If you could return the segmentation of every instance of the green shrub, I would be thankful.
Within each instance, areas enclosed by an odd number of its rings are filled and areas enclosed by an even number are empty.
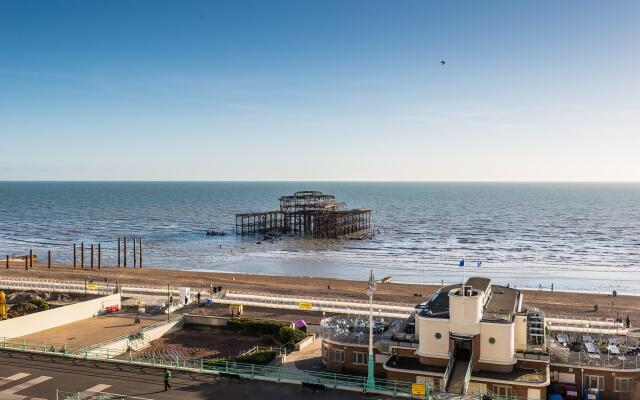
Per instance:
[[[48,303],[44,300],[38,297],[35,297],[30,300],[30,303],[34,305],[40,310],[48,310],[50,307],[49,303]]]
[[[274,360],[277,354],[276,351],[268,350],[263,351],[259,351],[249,355],[237,357],[235,360],[236,362],[252,364],[265,365],[269,363]]]
[[[280,343],[285,344],[293,343],[297,343],[307,337],[306,333],[300,330],[293,328],[289,326],[284,326],[280,328],[278,335],[278,339]]]
[[[249,320],[232,318],[227,321],[227,329],[239,333],[252,336],[270,335],[277,336],[281,328],[290,325],[290,323],[284,321],[270,320]]]

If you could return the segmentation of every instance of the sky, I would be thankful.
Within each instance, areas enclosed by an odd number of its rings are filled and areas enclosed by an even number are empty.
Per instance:
[[[329,1],[131,1],[105,0],[59,1],[3,0],[0,9],[0,180],[293,180],[526,181],[640,181],[640,5],[639,1]]]

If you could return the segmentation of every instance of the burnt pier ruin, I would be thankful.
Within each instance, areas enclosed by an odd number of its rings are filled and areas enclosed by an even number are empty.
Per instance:
[[[292,195],[280,197],[280,210],[249,213],[236,214],[236,235],[249,236],[259,234],[291,234],[316,238],[328,238],[337,239],[366,234],[370,231],[371,217],[371,209],[347,209],[345,203],[336,201],[335,196],[326,194],[316,191],[299,191]]]

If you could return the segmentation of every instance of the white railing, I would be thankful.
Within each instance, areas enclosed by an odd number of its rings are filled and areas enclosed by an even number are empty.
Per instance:
[[[467,369],[463,383],[463,393],[461,394],[465,395],[467,394],[471,376],[473,360],[473,354],[471,354]]]
[[[445,371],[443,377],[442,386],[442,388],[445,392],[447,389],[448,381],[450,377],[449,375],[451,374],[454,362],[454,358],[455,352],[453,352],[449,351],[449,359],[446,370]]]
[[[227,304],[240,304],[248,306],[300,310],[358,315],[369,315],[369,305],[365,302],[356,302],[334,299],[326,299],[314,297],[303,297],[259,294],[235,292],[227,291],[222,295],[212,299],[214,303]],[[374,314],[378,317],[384,317],[402,319],[409,317],[415,308],[405,306],[373,303]]]

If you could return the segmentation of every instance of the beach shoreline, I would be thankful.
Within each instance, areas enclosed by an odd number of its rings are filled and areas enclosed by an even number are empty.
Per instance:
[[[53,265],[49,270],[46,264],[34,264],[33,269],[25,270],[23,265],[12,264],[9,269],[0,268],[0,279],[14,277],[41,279],[76,280],[104,280],[133,285],[165,286],[169,283],[172,287],[189,286],[195,289],[208,289],[211,285],[220,286],[224,289],[263,292],[285,295],[312,297],[355,299],[366,299],[365,291],[368,283],[364,280],[352,280],[310,277],[218,272],[145,267],[141,269],[108,267],[89,269],[74,269],[72,265]],[[640,296],[627,294],[618,294],[615,298],[611,294],[574,291],[555,291],[519,288],[524,294],[524,307],[536,307],[548,314],[592,318],[631,318],[633,328],[640,326]],[[376,301],[385,301],[409,304],[418,304],[428,300],[441,285],[435,284],[400,283],[392,282],[378,285],[375,297]],[[598,311],[593,309],[597,303]],[[474,275],[483,276],[479,273]]]

